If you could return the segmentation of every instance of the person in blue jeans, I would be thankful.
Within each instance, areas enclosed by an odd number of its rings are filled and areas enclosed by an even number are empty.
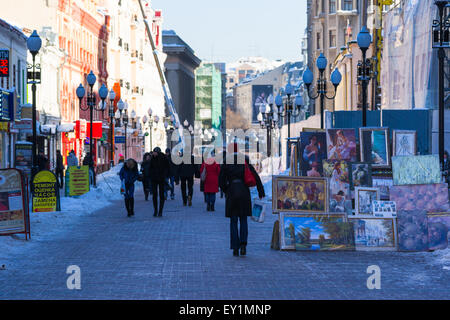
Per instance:
[[[139,176],[137,162],[133,159],[128,159],[124,164],[119,173],[120,178],[122,182],[125,186],[125,193],[124,195],[128,218],[129,217],[134,215],[134,197],[135,183],[138,179]]]
[[[169,161],[169,174],[166,180],[165,199],[167,199],[169,189],[170,191],[170,197],[173,201],[175,196],[174,192],[175,180],[176,171],[176,167],[172,160],[171,155],[171,150],[172,149],[168,148],[165,150],[165,154]]]

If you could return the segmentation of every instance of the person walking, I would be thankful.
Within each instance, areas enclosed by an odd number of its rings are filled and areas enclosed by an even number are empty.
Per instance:
[[[216,193],[219,192],[219,182],[220,166],[221,165],[217,164],[213,153],[212,157],[205,160],[200,169],[201,176],[205,175],[204,184],[204,192],[206,199],[207,207],[207,211],[215,211],[214,207],[216,198]]]
[[[145,197],[145,201],[148,201],[149,194],[152,194],[152,189],[151,182],[150,169],[152,155],[148,152],[144,154],[144,156],[143,161],[141,165],[141,171],[143,176],[142,179],[144,193]]]
[[[68,167],[73,166],[78,166],[78,160],[76,156],[75,157],[75,153],[74,150],[71,150],[68,157],[67,158],[67,165]]]
[[[165,199],[167,199],[168,193],[167,191],[170,190],[170,197],[173,201],[175,196],[174,191],[174,184],[176,172],[176,167],[172,160],[171,154],[171,150],[172,149],[168,148],[165,150],[165,154],[169,162],[169,172],[168,177],[166,180],[166,186],[168,186],[165,191]]]
[[[64,169],[63,158],[59,149],[56,152],[56,166],[55,170],[56,174],[59,184],[59,188],[63,188],[64,178]]]
[[[138,170],[137,163],[135,160],[130,158],[124,164],[119,173],[120,178],[125,188],[124,192],[125,204],[127,211],[128,218],[129,217],[134,215],[134,197],[135,183],[138,179],[139,175]]]
[[[181,189],[183,204],[184,206],[189,205],[187,206],[192,206],[193,189],[194,179],[195,174],[196,176],[197,167],[194,162],[194,156],[192,155],[189,163],[185,163],[184,161],[176,167],[176,171],[175,182],[177,185],[181,183]],[[183,153],[180,151],[180,157],[183,157]]]
[[[95,186],[95,174],[94,161],[89,151],[84,158],[82,164],[84,166],[89,166],[89,178],[90,184]]]
[[[254,168],[249,162],[249,158],[245,156],[245,164],[239,164],[238,159],[242,158],[242,155],[238,155],[237,144],[232,144],[228,152],[233,153],[234,157],[234,161],[230,164],[225,162],[221,167],[219,178],[219,184],[225,194],[226,199],[225,212],[226,217],[230,218],[230,247],[233,251],[233,256],[239,256],[239,248],[241,255],[246,255],[246,249],[248,237],[248,230],[247,217],[252,215],[252,207],[250,191],[249,187],[245,183],[245,174],[247,167],[255,179],[259,197],[261,199],[265,197],[265,192],[259,176]],[[240,230],[238,230],[238,220],[240,224]]]
[[[165,184],[166,179],[169,173],[169,162],[166,156],[162,153],[160,148],[156,147],[153,151],[153,155],[151,159],[150,166],[150,173],[153,196],[154,217],[160,216],[161,218],[162,214],[165,200],[164,196]],[[158,194],[159,196],[159,210],[158,207]]]

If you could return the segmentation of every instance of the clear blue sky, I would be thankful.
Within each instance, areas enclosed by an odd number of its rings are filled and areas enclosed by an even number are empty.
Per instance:
[[[261,56],[271,59],[282,59],[290,61],[300,60],[301,41],[306,25],[306,0],[152,0],[152,8],[157,9],[162,9],[164,20],[163,29],[172,29],[189,44],[201,59],[208,60],[212,57],[215,62],[231,62],[243,56]]]

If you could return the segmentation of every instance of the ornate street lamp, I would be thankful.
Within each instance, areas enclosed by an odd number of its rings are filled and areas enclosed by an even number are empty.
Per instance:
[[[334,93],[330,98],[327,94],[327,90],[326,81],[324,73],[328,63],[322,52],[316,61],[316,65],[319,71],[319,78],[317,81],[317,91],[316,95],[311,94],[310,89],[311,85],[313,81],[313,73],[308,67],[303,74],[303,81],[307,88],[308,95],[310,99],[314,100],[320,97],[321,123],[321,128],[324,129],[324,102],[325,98],[331,100],[335,99],[337,88],[342,80],[342,76],[337,68],[332,72],[331,77],[331,81],[334,87]]]
[[[116,96],[115,91],[111,89],[109,93],[110,106],[109,107],[110,127],[110,167],[111,169],[114,165],[114,134],[113,136],[114,130],[114,123],[113,123],[115,115],[114,108],[114,101]]]
[[[42,43],[41,39],[35,29],[27,41],[27,47],[30,52],[32,56],[32,64],[27,66],[28,72],[28,84],[31,84],[32,92],[32,145],[32,158],[31,179],[33,179],[35,174],[38,172],[37,155],[37,139],[36,116],[36,84],[40,84],[41,75],[40,70],[40,65],[35,63],[35,58],[41,47]]]
[[[367,126],[367,96],[368,84],[372,77],[372,64],[370,59],[366,59],[366,53],[372,41],[372,38],[366,26],[363,26],[360,32],[357,37],[357,42],[359,47],[362,52],[362,61],[358,61],[358,80],[361,84],[362,92],[362,126],[365,127]]]
[[[267,129],[267,156],[269,157],[271,156],[272,142],[272,130],[277,127],[278,119],[278,107],[275,105],[274,107],[274,99],[272,94],[267,98],[268,105],[260,105],[260,113],[258,116],[258,121],[260,121],[260,125],[262,129]]]

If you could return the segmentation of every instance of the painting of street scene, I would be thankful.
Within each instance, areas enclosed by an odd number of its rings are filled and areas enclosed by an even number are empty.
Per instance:
[[[389,218],[360,218],[356,219],[351,219],[354,225],[355,243],[357,248],[362,247],[395,247],[394,224],[393,219]]]
[[[292,249],[303,251],[320,251],[355,250],[355,246],[353,228],[353,224],[348,222],[343,222],[343,215],[305,215],[285,214],[282,219],[282,239],[283,237],[282,245],[285,245]]]

